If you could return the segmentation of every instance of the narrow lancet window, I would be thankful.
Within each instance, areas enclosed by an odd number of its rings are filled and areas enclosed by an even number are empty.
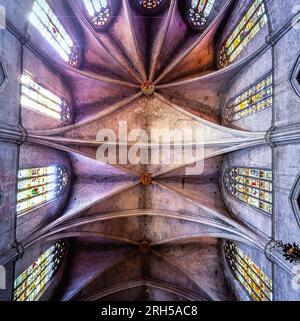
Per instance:
[[[239,248],[235,243],[231,241],[227,241],[224,246],[224,250],[227,262],[230,268],[234,275],[246,291],[253,301],[272,301],[272,282],[258,266],[246,255]]]
[[[254,0],[254,1],[248,10],[239,23],[233,31],[220,50],[219,63],[222,68],[227,66],[235,60],[241,53],[246,47],[249,43],[259,32],[268,20],[265,7],[263,0]]]
[[[15,279],[14,286],[14,301],[37,301],[43,293],[49,284],[51,280],[55,275],[61,265],[66,250],[66,246],[64,242],[58,241],[51,247],[46,251],[29,267]]]
[[[78,67],[80,58],[79,57],[79,52],[72,40],[46,1],[47,0],[35,0],[29,19],[32,24],[42,35],[53,47],[58,53],[64,61],[73,67]]]

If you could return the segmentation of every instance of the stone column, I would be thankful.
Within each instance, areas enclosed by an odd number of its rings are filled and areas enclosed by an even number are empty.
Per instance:
[[[13,125],[0,121],[0,142],[3,142],[20,145],[24,143],[27,138],[28,137],[27,132],[21,125]]]
[[[291,125],[279,128],[271,128],[266,135],[266,139],[267,143],[271,145],[273,147],[281,145],[291,144],[295,144],[300,143],[300,124],[293,124],[295,125]]]

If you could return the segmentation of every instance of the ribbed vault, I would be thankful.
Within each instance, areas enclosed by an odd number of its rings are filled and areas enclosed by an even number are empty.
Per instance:
[[[74,123],[68,126],[43,128],[38,124],[26,127],[29,143],[42,145],[65,152],[70,158],[74,176],[68,202],[61,216],[23,241],[25,247],[50,240],[69,239],[71,253],[66,264],[68,272],[63,278],[54,299],[67,300],[144,299],[149,300],[166,299],[187,300],[234,300],[226,285],[222,270],[219,240],[228,238],[241,241],[263,249],[266,240],[230,216],[223,203],[219,182],[223,155],[237,150],[266,144],[264,132],[248,132],[223,127],[220,112],[223,97],[231,80],[266,49],[266,44],[250,55],[221,70],[216,67],[215,47],[224,22],[235,2],[231,0],[217,0],[211,20],[203,32],[195,32],[188,27],[180,12],[179,1],[171,0],[161,11],[146,14],[138,10],[132,1],[124,0],[119,3],[116,16],[106,31],[96,32],[84,14],[82,1],[68,0],[63,2],[51,1],[59,14],[66,17],[64,22],[73,26],[83,53],[81,69],[73,69],[54,60],[31,39],[26,42],[27,49],[56,70],[68,83],[74,103]],[[149,134],[153,128],[183,129],[187,127],[201,131],[204,140],[200,144],[204,153],[196,160],[201,163],[203,170],[199,175],[186,175],[186,168],[195,163],[195,158],[188,159],[181,165],[176,165],[173,159],[163,166],[161,154],[159,164],[125,164],[109,165],[96,159],[97,148],[106,142],[97,140],[98,130],[105,128],[110,129],[119,135],[119,122],[127,122],[128,131],[139,127]],[[151,173],[152,184],[144,184],[141,179],[145,173]],[[118,152],[123,144],[118,140],[112,144]],[[195,150],[195,141],[185,142],[186,147]],[[129,141],[129,147],[136,142],[136,137]],[[154,142],[145,142],[143,146],[150,146]]]

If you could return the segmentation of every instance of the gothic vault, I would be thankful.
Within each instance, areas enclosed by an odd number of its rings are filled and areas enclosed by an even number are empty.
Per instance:
[[[300,279],[296,259],[290,263],[284,256],[284,244],[300,244],[300,40],[299,3],[295,0],[217,0],[199,1],[177,0],[151,1],[119,0],[0,0],[0,263],[6,280],[0,284],[0,300],[51,300],[68,301],[130,300],[263,301],[300,300]],[[193,133],[188,140],[179,138],[184,131]],[[117,155],[114,162],[104,162],[110,153]],[[166,142],[165,129],[175,134]],[[176,158],[184,150],[188,153],[177,163]]]

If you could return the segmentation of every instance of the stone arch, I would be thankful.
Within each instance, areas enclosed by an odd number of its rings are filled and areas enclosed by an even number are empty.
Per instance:
[[[294,184],[289,197],[290,202],[298,224],[300,228],[300,174],[299,174]]]
[[[2,90],[6,82],[7,78],[7,74],[2,60],[0,56],[0,91]]]
[[[292,71],[291,78],[290,80],[292,85],[293,89],[299,98],[300,96],[300,52],[299,55],[297,59],[296,63]]]

